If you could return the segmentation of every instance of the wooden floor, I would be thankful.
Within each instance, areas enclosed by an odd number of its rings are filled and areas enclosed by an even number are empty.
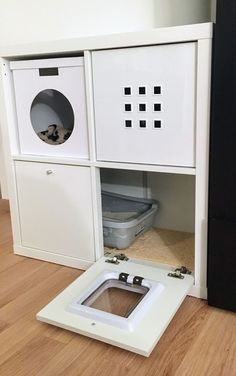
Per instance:
[[[12,242],[8,206],[6,201],[0,200],[0,376],[96,376],[100,375],[105,376],[150,376],[154,375],[177,376],[236,376],[236,315],[232,313],[210,307],[205,302],[198,299],[188,297],[179,310],[153,352],[149,358],[143,357],[67,331],[36,321],[35,314],[58,293],[82,273],[81,271],[49,263],[13,255],[12,250]]]

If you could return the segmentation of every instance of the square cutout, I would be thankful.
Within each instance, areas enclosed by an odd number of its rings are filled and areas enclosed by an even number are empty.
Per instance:
[[[162,127],[162,123],[161,120],[154,120],[153,125],[154,128],[156,129],[160,129]]]
[[[125,112],[131,112],[132,110],[132,104],[130,103],[125,103],[124,108]]]
[[[146,120],[139,120],[139,127],[142,128],[146,128],[147,127]]]
[[[139,103],[138,107],[138,111],[141,112],[146,112],[146,103]]]
[[[139,87],[138,91],[139,95],[146,95],[146,87],[144,86],[139,86]]]
[[[160,95],[162,93],[162,89],[161,86],[154,86],[153,93],[155,95]]]
[[[130,120],[125,120],[125,127],[128,128],[132,128],[133,124],[132,125],[132,120],[128,119]]]
[[[132,94],[132,92],[131,87],[124,87],[123,90],[123,94],[126,96],[131,96]]]
[[[154,103],[153,106],[153,111],[156,112],[160,112],[162,110],[162,106],[161,103]]]

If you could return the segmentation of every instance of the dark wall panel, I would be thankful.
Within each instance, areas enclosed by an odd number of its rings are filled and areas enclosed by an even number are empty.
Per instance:
[[[209,304],[231,310],[236,310],[236,268],[235,270],[236,262],[236,222],[218,221],[220,220],[210,219],[209,224],[209,247],[212,252],[209,252],[208,281],[208,300]]]
[[[212,93],[212,105],[210,139],[210,164],[209,187],[209,222],[208,245],[208,298],[209,304],[219,307],[231,310],[236,311],[236,41],[236,0],[218,0],[217,5],[217,17],[214,31],[213,54]]]
[[[210,195],[209,206],[210,216],[220,218],[236,219],[236,41],[236,0],[218,0],[217,17],[217,22],[215,26],[213,49],[213,64],[212,87],[212,112],[210,156]]]

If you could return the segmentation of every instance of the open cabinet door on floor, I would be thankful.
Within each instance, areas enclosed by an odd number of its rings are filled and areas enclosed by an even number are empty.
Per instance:
[[[107,258],[103,257],[92,266],[37,314],[38,319],[45,322],[108,343],[148,357],[194,283],[192,275],[169,276],[172,272],[163,268],[144,265],[134,261],[120,261],[116,264],[109,263]]]

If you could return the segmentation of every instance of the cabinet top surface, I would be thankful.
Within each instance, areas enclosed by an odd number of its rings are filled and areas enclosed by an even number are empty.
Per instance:
[[[0,56],[2,57],[14,59],[15,58],[23,57],[59,54],[78,53],[85,50],[93,50],[115,48],[150,45],[169,43],[175,43],[193,41],[212,38],[213,23],[202,23],[200,24],[196,24],[179,26],[165,27],[142,31],[137,31],[133,32],[112,34],[69,39],[51,40],[33,43],[4,46],[0,47]]]

